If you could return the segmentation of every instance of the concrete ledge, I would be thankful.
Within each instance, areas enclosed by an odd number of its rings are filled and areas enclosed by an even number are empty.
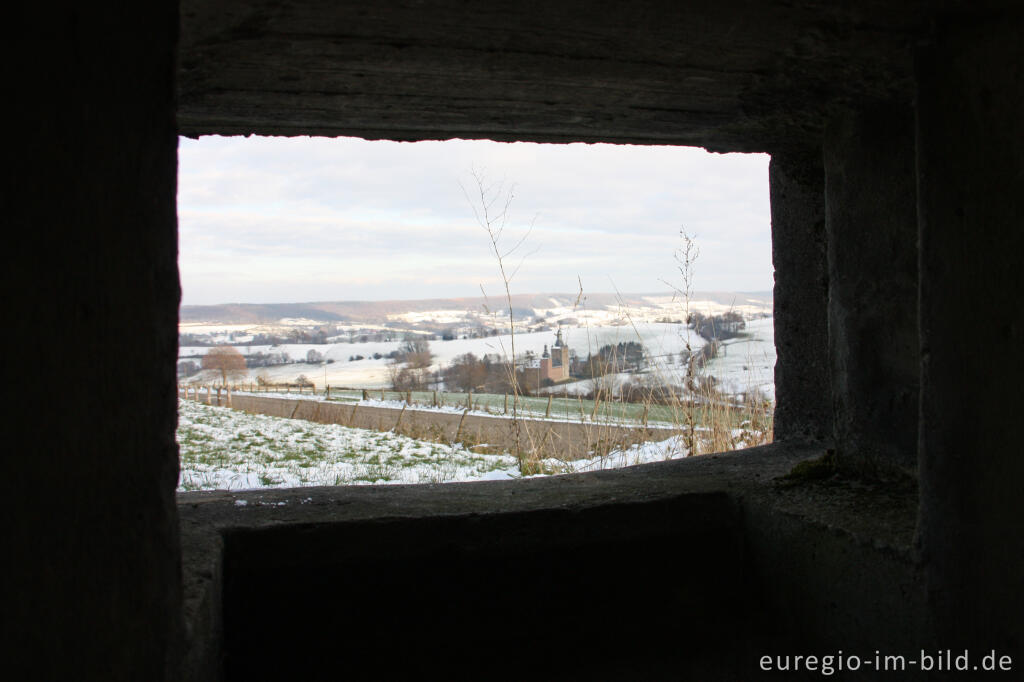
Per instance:
[[[413,638],[421,643],[424,660],[388,661],[408,674],[429,674],[445,659],[430,656],[440,646],[462,664],[484,665],[474,654],[523,647],[550,669],[628,678],[641,658],[650,678],[686,670],[705,679],[743,679],[755,673],[758,653],[776,653],[782,645],[889,646],[894,642],[920,647],[923,600],[912,546],[916,501],[914,491],[894,491],[841,482],[781,486],[776,480],[797,462],[821,454],[814,448],[787,444],[616,470],[519,481],[180,494],[189,654],[194,679],[234,679],[262,671],[263,675],[323,671],[323,660],[304,666],[288,651],[324,638],[340,661],[352,645],[388,658],[379,637]],[[607,650],[599,646],[583,666],[572,652],[628,622],[630,635]],[[864,594],[870,594],[877,607],[863,608]],[[225,618],[225,638],[220,638],[219,614]]]

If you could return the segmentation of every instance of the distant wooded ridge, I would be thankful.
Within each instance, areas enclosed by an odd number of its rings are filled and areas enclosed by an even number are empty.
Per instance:
[[[481,298],[441,298],[406,300],[364,301],[339,301],[292,303],[229,303],[213,305],[182,305],[179,314],[181,323],[213,322],[222,323],[273,323],[285,318],[298,318],[329,322],[367,322],[378,321],[392,315],[441,310],[473,311],[482,313],[506,309],[508,302],[502,297]],[[511,297],[511,303],[517,314],[530,314],[534,310],[546,310],[554,308],[576,308],[605,309],[622,305],[633,307],[651,306],[650,297],[664,299],[673,297],[672,292],[616,294],[612,293],[584,293],[581,298],[579,293],[550,293],[516,294]],[[770,308],[772,303],[772,291],[751,292],[693,291],[691,301],[710,301],[724,305],[762,304]]]

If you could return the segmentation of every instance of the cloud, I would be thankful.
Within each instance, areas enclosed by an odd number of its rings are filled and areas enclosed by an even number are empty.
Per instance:
[[[682,227],[702,246],[694,284],[697,289],[762,290],[772,287],[766,155],[715,155],[693,148],[574,144],[570,145],[504,144],[482,141],[399,143],[340,138],[206,138],[179,141],[179,259],[185,303],[250,302],[474,296],[480,283],[497,281],[487,236],[475,220],[466,196],[476,191],[471,168],[515,193],[505,243],[510,246],[533,225],[523,249],[510,260],[527,255],[515,279],[516,291],[575,290],[580,276],[591,291],[609,291],[611,278],[622,292],[665,290],[661,280],[677,274],[672,256]]]

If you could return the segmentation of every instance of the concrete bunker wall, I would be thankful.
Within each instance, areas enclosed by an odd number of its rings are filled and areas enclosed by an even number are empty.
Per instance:
[[[16,434],[12,471],[3,482],[12,560],[4,587],[4,643],[11,676],[26,679],[174,679],[182,662],[184,640],[203,643],[185,630],[175,489],[174,370],[178,292],[174,198],[176,134],[346,134],[399,139],[468,138],[692,144],[720,151],[770,151],[777,295],[779,439],[775,465],[790,464],[806,439],[833,440],[841,465],[850,471],[919,480],[918,555],[925,594],[905,641],[1006,650],[1021,658],[1024,458],[1007,416],[1022,413],[1022,328],[1013,304],[1021,294],[1023,121],[1022,17],[1013,2],[809,3],[694,2],[636,7],[566,1],[524,7],[464,5],[453,0],[396,7],[346,3],[222,1],[181,6],[165,1],[130,8],[29,6],[16,13],[8,47],[14,116],[4,204],[10,227],[5,272],[14,338],[35,339],[28,358],[10,363],[9,385],[23,387],[8,418]],[[800,614],[801,622],[868,634],[878,611],[846,594],[851,616],[839,623],[824,616],[834,582],[798,582],[764,571],[762,594],[787,590],[823,607]],[[740,517],[753,563],[766,568],[780,502],[768,488]],[[710,467],[745,468],[735,456],[658,471],[692,493],[703,485],[687,475]],[[417,492],[362,499],[366,522],[390,514]],[[608,479],[582,476],[576,483],[549,482],[535,504],[552,506],[561,486],[592,486],[597,496]],[[893,604],[900,580],[865,582],[870,604]],[[777,536],[811,573],[814,559],[791,533]],[[830,505],[820,500],[801,516],[812,530]],[[57,417],[42,412],[57,385],[65,408]],[[642,489],[655,481],[646,469],[620,475]],[[849,507],[870,514],[877,502],[857,497]],[[67,338],[81,343],[80,354],[65,361]],[[878,529],[865,528],[860,536],[869,548]],[[481,513],[512,505],[504,496]],[[888,571],[873,553],[867,566]]]

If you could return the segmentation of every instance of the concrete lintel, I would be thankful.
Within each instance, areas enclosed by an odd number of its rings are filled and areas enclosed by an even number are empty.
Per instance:
[[[705,146],[718,151],[763,151],[771,143],[820,128],[823,112],[833,98],[869,95],[907,96],[911,64],[906,46],[927,27],[927,0],[869,7],[735,0],[706,0],[642,6],[606,3],[598,9],[584,0],[480,5],[455,0],[409,3],[239,0],[183,1],[178,120],[182,134],[342,135],[400,140],[464,138],[553,142],[603,142]]]

